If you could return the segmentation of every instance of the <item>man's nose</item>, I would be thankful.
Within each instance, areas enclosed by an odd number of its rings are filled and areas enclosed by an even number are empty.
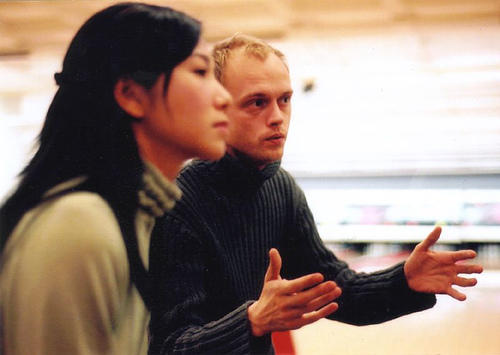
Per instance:
[[[285,114],[278,104],[279,103],[274,103],[274,104],[270,106],[270,111],[267,120],[267,124],[270,126],[276,126],[280,125],[284,122],[285,116]]]

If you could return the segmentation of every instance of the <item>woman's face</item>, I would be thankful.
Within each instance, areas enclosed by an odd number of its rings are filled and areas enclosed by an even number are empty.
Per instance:
[[[228,129],[228,120],[225,113],[226,108],[231,102],[231,96],[215,78],[213,71],[214,66],[209,47],[204,41],[200,41],[190,56],[174,68],[166,91],[164,90],[165,80],[165,75],[161,75],[159,79],[146,95],[147,104],[144,116],[139,124],[148,141],[148,150],[158,159],[186,160],[194,157],[206,160],[215,160],[221,158],[225,152]]]

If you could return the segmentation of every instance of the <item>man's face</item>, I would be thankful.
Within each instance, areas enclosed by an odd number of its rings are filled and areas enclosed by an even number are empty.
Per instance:
[[[222,82],[234,99],[226,112],[229,118],[228,153],[233,154],[244,154],[257,168],[262,168],[266,165],[282,158],[291,116],[291,97],[293,92],[290,81],[289,72],[282,60],[274,54],[271,54],[264,60],[244,53],[243,49],[237,49],[231,53],[224,70],[222,78]]]

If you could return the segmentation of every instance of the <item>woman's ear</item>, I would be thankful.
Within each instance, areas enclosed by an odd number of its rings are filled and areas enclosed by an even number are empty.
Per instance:
[[[127,113],[133,117],[139,119],[143,118],[145,114],[146,110],[145,106],[147,102],[147,93],[145,88],[137,83],[133,80],[129,78],[120,78],[117,82],[114,87],[114,95],[115,99],[120,107]]]

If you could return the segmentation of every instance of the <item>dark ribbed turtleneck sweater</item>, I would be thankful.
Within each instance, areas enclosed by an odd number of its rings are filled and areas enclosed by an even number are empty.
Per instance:
[[[236,158],[227,155],[218,162],[194,162],[182,171],[177,182],[183,193],[182,199],[157,225],[151,245],[150,268],[155,286],[155,305],[152,310],[150,353],[224,354],[273,353],[270,335],[259,338],[253,337],[247,317],[247,307],[259,297],[268,263],[268,250],[274,247],[278,249],[283,259],[281,277],[291,279],[313,272],[321,272],[327,279],[334,280],[343,290],[342,296],[337,301],[340,307],[330,318],[356,325],[374,324],[432,307],[436,301],[434,295],[415,293],[409,289],[403,271],[403,264],[372,274],[356,273],[329,251],[320,239],[311,213],[303,193],[291,176],[276,162],[260,170],[247,166]]]

